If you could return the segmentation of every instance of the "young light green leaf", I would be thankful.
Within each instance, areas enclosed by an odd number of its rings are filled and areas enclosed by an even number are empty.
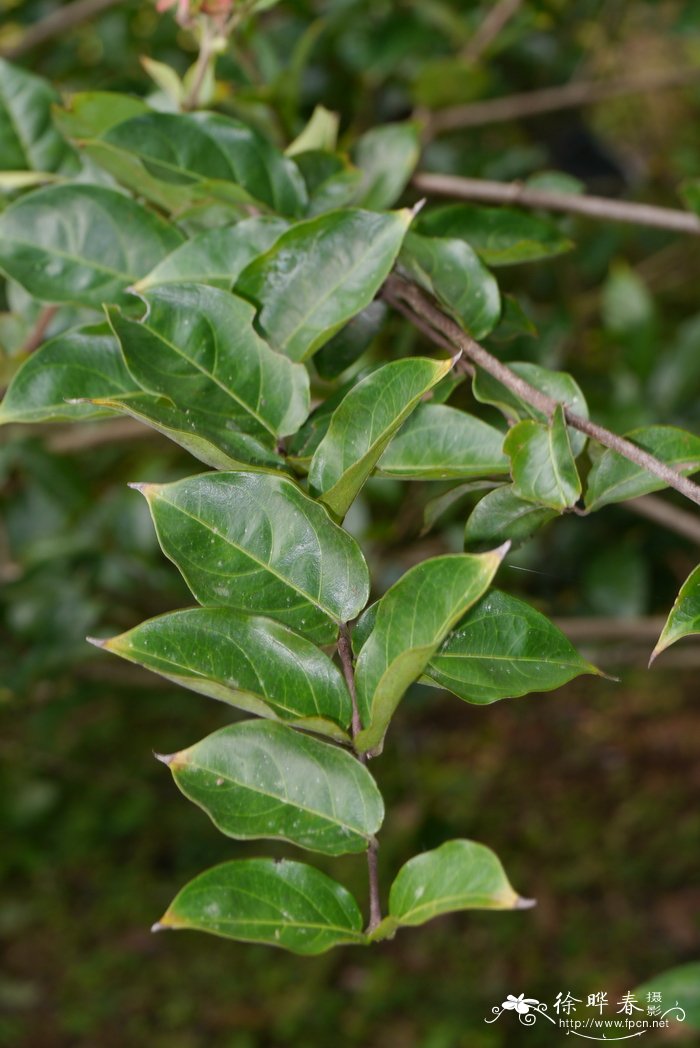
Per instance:
[[[407,122],[390,124],[372,129],[359,138],[352,153],[353,160],[363,176],[354,198],[357,204],[373,210],[383,210],[393,206],[400,197],[413,173],[420,157],[421,146],[419,128],[416,123]]]
[[[496,542],[511,541],[519,545],[528,539],[543,525],[557,516],[557,512],[524,499],[514,492],[512,485],[507,485],[487,493],[477,504],[467,521],[465,529],[465,548],[478,550],[492,548]]]
[[[310,466],[309,479],[311,487],[335,515],[343,517],[393,436],[426,393],[451,370],[452,360],[435,361],[424,358],[410,358],[389,363],[375,371],[351,389],[334,412],[327,432],[316,450]]]
[[[484,845],[468,840],[451,840],[432,851],[415,856],[401,868],[391,888],[389,904],[389,918],[398,926],[418,926],[441,914],[474,909],[524,909],[534,905],[534,901],[522,898],[514,891],[496,854]]]
[[[451,237],[465,240],[480,256],[487,265],[495,267],[530,262],[559,255],[569,250],[575,245],[561,234],[553,222],[528,213],[502,207],[484,207],[462,204],[455,204],[432,210],[421,217],[418,230],[431,236]]]
[[[72,174],[79,170],[79,161],[74,151],[55,128],[51,116],[51,105],[58,100],[58,96],[45,80],[0,58],[0,169],[4,171],[27,171]]]
[[[508,366],[520,377],[545,394],[564,405],[583,418],[588,419],[589,415],[587,403],[580,388],[572,376],[565,372],[552,371],[539,365],[526,362],[509,362]],[[508,418],[512,420],[531,418],[546,424],[549,420],[544,414],[531,406],[526,400],[522,400],[491,376],[478,368],[473,383],[473,394],[482,403],[494,405]],[[587,438],[584,434],[569,427],[569,442],[574,456],[578,456],[585,446]]]
[[[382,214],[354,209],[336,211],[299,223],[282,235],[268,252],[251,263],[241,274],[234,290],[259,307],[258,324],[273,347],[297,362],[310,357],[353,317],[369,305],[391,270],[412,216],[410,211]]]
[[[250,304],[226,291],[203,285],[190,284],[155,288],[142,295],[148,310],[142,321],[134,321],[114,309],[109,311],[110,322],[120,342],[128,369],[145,392],[169,398],[176,406],[203,405],[200,411],[210,417],[223,432],[231,425],[260,441],[273,445],[277,437],[295,432],[309,413],[309,381],[306,369],[277,354],[258,336],[253,327],[254,311]]]
[[[314,110],[310,119],[302,131],[292,143],[285,149],[285,154],[290,157],[309,151],[327,151],[332,152],[336,149],[340,119],[338,114],[327,109],[321,105],[317,105]]]
[[[261,943],[280,947],[300,955],[317,955],[339,944],[362,944],[367,941],[362,929],[362,916],[354,899],[346,889],[319,871],[305,864],[284,860],[278,861],[264,858],[227,862],[202,873],[181,890],[153,930],[166,928],[198,930],[241,941]]]
[[[140,61],[143,68],[157,86],[171,101],[177,108],[181,107],[185,97],[186,89],[181,78],[170,65],[153,59],[147,56],[141,56]]]
[[[481,597],[490,584],[507,550],[506,546],[481,555],[445,555],[424,561],[409,570],[388,590],[379,603],[372,631],[362,648],[356,664],[356,679],[358,706],[363,730],[356,736],[355,745],[359,752],[380,750],[389,721],[405,691],[420,675],[447,635],[471,605]]]
[[[129,416],[161,433],[178,444],[200,461],[216,469],[229,470],[243,467],[272,470],[282,470],[286,467],[283,459],[271,446],[266,446],[248,434],[236,430],[224,414],[209,411],[206,404],[193,408],[177,406],[165,397],[140,391],[94,398],[89,401],[96,408]]]
[[[404,241],[399,258],[399,265],[408,277],[435,297],[473,338],[480,339],[489,334],[500,320],[501,300],[496,280],[465,240],[424,236],[409,232]]]
[[[251,260],[268,249],[289,226],[284,220],[268,216],[260,216],[241,221],[235,225],[208,230],[196,235],[177,248],[157,265],[154,270],[134,285],[134,290],[141,292],[153,286],[174,283],[201,283],[230,290],[241,272]]]
[[[51,339],[27,359],[14,376],[0,408],[0,423],[54,421],[99,418],[112,413],[107,407],[84,403],[98,397],[126,394],[137,391],[138,387],[126,368],[118,343],[105,324],[75,329]]]
[[[439,685],[471,704],[488,704],[498,700],[553,690],[582,674],[599,675],[599,671],[579,655],[568,639],[548,618],[523,601],[497,590],[491,590],[464,617],[431,660],[426,669],[423,683]]]
[[[599,509],[606,505],[630,499],[665,488],[664,481],[608,448],[595,460],[589,475],[585,498],[586,508],[592,511]],[[688,475],[700,471],[700,437],[673,426],[650,426],[634,430],[626,434],[627,439],[655,456],[681,474]]]
[[[369,590],[368,568],[354,539],[331,521],[326,509],[303,493],[294,482],[284,477],[263,473],[238,472],[200,475],[170,484],[138,486],[148,500],[163,551],[176,564],[197,600],[204,605],[223,606],[266,615],[291,626],[321,644],[335,639],[339,622],[353,619],[366,604]]]
[[[54,107],[54,120],[61,133],[72,139],[91,139],[104,134],[112,127],[122,123],[129,119],[151,112],[150,108],[143,100],[131,95],[108,91],[75,92],[63,106]]]
[[[510,429],[503,444],[503,449],[510,458],[513,481],[512,491],[516,496],[559,511],[572,507],[581,495],[581,483],[569,442],[567,427],[562,406],[557,404],[550,426],[531,420],[521,421]]]
[[[105,143],[136,158],[150,175],[164,182],[195,185],[204,183],[209,191],[224,193],[224,198],[257,200],[284,215],[299,216],[307,204],[304,183],[294,164],[256,132],[239,121],[219,114],[202,112],[189,114],[151,113],[136,117],[109,129],[103,137]]]
[[[182,242],[182,234],[152,212],[117,191],[94,185],[71,184],[50,186],[21,197],[0,215],[0,267],[35,297],[44,302],[71,302],[92,306],[126,301],[125,289]]]
[[[229,725],[180,753],[161,758],[167,763],[180,790],[207,813],[219,830],[228,836],[240,839],[268,838],[285,840],[307,849],[331,855],[364,851],[383,821],[384,808],[380,792],[366,767],[351,753],[279,723],[256,720]]]
[[[316,353],[313,363],[320,377],[329,380],[335,378],[357,361],[368,348],[381,329],[387,311],[384,302],[375,300],[346,324]]]
[[[195,608],[161,615],[109,640],[97,642],[99,646],[187,688],[254,714],[283,721],[346,741],[351,720],[351,698],[340,672],[328,657],[306,638],[273,620],[224,608]]]
[[[493,474],[508,474],[509,468],[508,461],[502,450],[504,435],[498,430],[466,412],[440,404],[424,403],[418,407],[391,442],[378,463],[378,470],[382,475],[411,480],[429,480],[477,477]]]
[[[692,635],[700,633],[700,565],[692,572],[681,588],[650,659],[650,665],[660,653],[680,639]]]

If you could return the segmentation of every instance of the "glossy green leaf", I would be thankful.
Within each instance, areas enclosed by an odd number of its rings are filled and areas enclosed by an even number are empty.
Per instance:
[[[250,264],[240,276],[235,290],[259,307],[258,324],[274,348],[294,360],[305,360],[322,347],[343,325],[369,305],[391,270],[412,216],[408,211],[384,214],[348,209],[330,213],[298,224],[281,236],[268,252]]]
[[[449,632],[472,604],[481,597],[490,584],[507,550],[507,545],[482,555],[446,555],[426,560],[410,569],[388,590],[379,603],[372,631],[359,654],[356,665],[356,679],[358,706],[363,729],[355,739],[356,748],[361,752],[380,749],[390,719],[405,691],[420,675]]]
[[[338,622],[352,620],[366,604],[369,588],[368,570],[361,551],[350,535],[334,524],[324,508],[301,491],[290,479],[269,474],[240,472],[201,475],[170,484],[139,486],[149,503],[162,549],[180,570],[199,603],[265,614],[299,630],[321,644],[334,640]]]
[[[627,500],[664,488],[664,481],[643,469],[628,459],[609,449],[605,449],[595,461],[589,474],[585,499],[586,507],[592,511],[609,504]],[[633,430],[625,435],[628,440],[649,452],[681,474],[690,475],[700,470],[700,437],[672,426],[650,426]]]
[[[415,856],[402,867],[391,887],[389,905],[389,919],[396,926],[417,926],[446,913],[476,909],[524,909],[534,905],[533,901],[520,897],[513,889],[498,858],[492,850],[481,844],[467,840],[451,840],[432,851]]]
[[[498,700],[553,690],[582,674],[600,674],[597,669],[580,656],[568,639],[548,618],[523,601],[497,590],[491,590],[464,616],[426,667],[424,683],[433,683],[474,704],[487,704]]]
[[[467,496],[478,491],[488,491],[503,486],[503,482],[478,480],[465,482],[443,492],[425,504],[423,516],[423,529],[420,535],[424,535],[432,529],[440,518]]]
[[[320,215],[329,211],[352,206],[357,195],[357,189],[361,179],[361,173],[343,156],[318,150],[312,150],[295,156],[294,160],[304,179],[309,197],[307,212],[308,218]]]
[[[336,149],[340,119],[338,114],[327,109],[322,105],[317,105],[314,110],[310,119],[302,131],[297,137],[287,148],[285,152],[287,156],[294,156],[309,151],[327,151],[331,152]]]
[[[147,113],[110,128],[103,137],[106,144],[130,154],[139,161],[150,175],[164,182],[179,185],[205,184],[210,191],[219,191],[232,198],[257,200],[284,215],[299,216],[307,203],[303,181],[294,164],[256,132],[237,120],[215,113],[174,114]]]
[[[302,863],[264,858],[227,862],[202,873],[181,890],[155,928],[189,929],[202,931],[237,940],[278,946],[300,955],[315,955],[341,944],[361,944],[367,941],[362,931],[362,916],[354,899],[345,888],[314,868]]]
[[[335,378],[357,361],[368,348],[381,329],[387,310],[383,302],[375,300],[340,329],[314,356],[314,365],[320,377],[327,379]]]
[[[529,213],[502,207],[482,207],[456,203],[433,210],[421,217],[418,230],[429,235],[464,239],[489,266],[502,266],[535,261],[556,256],[569,250],[575,245],[561,234],[556,224]]]
[[[587,403],[579,386],[572,376],[565,372],[552,371],[539,365],[527,362],[509,362],[508,367],[524,380],[553,399],[563,404],[581,417],[588,419],[589,415]],[[477,368],[473,384],[474,397],[481,402],[495,406],[507,417],[512,420],[532,418],[541,422],[548,422],[548,418],[527,401],[521,399],[490,375]],[[587,437],[582,433],[568,426],[570,446],[574,456],[578,456],[585,446]]]
[[[134,117],[151,112],[149,106],[141,99],[131,95],[108,91],[88,91],[73,94],[62,107],[58,106],[54,108],[54,118],[57,125],[64,135],[73,139],[90,139],[104,134],[112,127]]]
[[[700,565],[690,575],[681,588],[658,641],[651,656],[650,663],[663,651],[682,638],[700,633]]]
[[[51,106],[59,97],[45,80],[0,58],[0,169],[4,171],[22,171],[74,173],[80,167],[75,153],[54,126],[51,113]]]
[[[419,128],[416,123],[407,122],[386,125],[372,129],[360,137],[356,143],[352,155],[354,162],[361,173],[362,178],[356,194],[356,202],[369,209],[382,210],[393,206],[400,197],[412,175],[419,160],[421,148]]]
[[[478,502],[467,521],[465,529],[465,548],[478,550],[491,548],[497,543],[509,540],[516,544],[520,544],[528,539],[543,525],[558,515],[556,511],[538,505],[517,495],[514,491],[512,485],[506,485],[488,493]]]
[[[460,410],[440,404],[425,403],[419,406],[392,441],[378,463],[378,471],[383,475],[405,479],[426,480],[477,477],[493,474],[508,474],[509,463],[502,451],[504,435],[499,430]]]
[[[284,460],[276,451],[247,434],[236,430],[225,415],[210,412],[206,404],[193,408],[175,405],[168,398],[154,394],[138,391],[124,394],[91,398],[94,408],[127,415],[163,434],[184,448],[202,462],[216,469],[228,470],[238,468],[284,469]]]
[[[101,647],[185,687],[254,714],[287,722],[346,741],[351,719],[351,699],[340,671],[328,657],[306,638],[273,620],[224,608],[195,608],[161,615],[109,640],[96,642]]]
[[[567,427],[562,406],[558,405],[549,426],[532,420],[521,421],[510,429],[503,444],[503,449],[510,458],[513,481],[512,492],[517,496],[558,511],[569,508],[575,504],[581,493],[581,483],[569,442]]]
[[[391,439],[425,394],[451,369],[452,360],[435,361],[424,358],[412,358],[389,363],[378,369],[351,389],[334,412],[327,432],[316,450],[310,466],[309,477],[311,487],[336,516],[343,517]]]
[[[172,283],[202,283],[230,290],[244,268],[257,256],[267,250],[289,226],[284,220],[272,217],[262,216],[245,220],[235,225],[203,231],[178,247],[135,285],[135,290],[142,291],[154,286]]]
[[[220,289],[195,284],[154,288],[142,296],[147,306],[146,316],[138,323],[113,309],[109,311],[110,321],[119,340],[129,371],[145,392],[167,397],[177,406],[185,409],[192,405],[222,431],[230,426],[273,445],[276,437],[295,432],[309,413],[309,384],[306,370],[271,350],[253,329],[254,310],[248,303]]]
[[[98,418],[111,413],[106,407],[68,401],[129,393],[138,389],[126,367],[117,341],[105,325],[75,329],[60,335],[46,343],[28,358],[15,374],[0,408],[0,423],[54,421]]]
[[[186,750],[160,759],[167,763],[180,790],[207,813],[220,831],[237,839],[268,838],[285,840],[307,849],[332,855],[364,851],[383,821],[384,808],[380,792],[366,767],[347,751],[278,723],[253,719],[224,727]]]
[[[125,289],[183,241],[180,233],[152,212],[117,191],[94,185],[71,184],[43,188],[17,200],[0,215],[0,267],[35,297],[46,302],[73,302],[90,306],[126,301]]]
[[[399,265],[409,278],[434,296],[473,338],[480,339],[489,334],[499,321],[501,310],[501,299],[496,281],[467,242],[458,239],[430,237],[408,232],[399,257]]]

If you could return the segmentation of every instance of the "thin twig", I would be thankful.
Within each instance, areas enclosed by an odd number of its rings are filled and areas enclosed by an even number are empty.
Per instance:
[[[72,425],[49,435],[46,440],[46,448],[55,453],[64,454],[77,453],[100,446],[124,441],[150,439],[161,436],[157,431],[139,423],[130,418],[117,418],[79,427]]]
[[[424,134],[428,140],[439,134],[449,131],[524,118],[569,108],[575,108],[622,95],[645,93],[682,86],[700,78],[700,68],[696,67],[684,68],[639,76],[623,77],[606,81],[580,81],[534,91],[445,108],[428,116]]]
[[[351,629],[348,623],[341,623],[339,632],[338,645],[338,651],[344,675],[350,695],[352,704],[352,735],[353,741],[362,729],[357,700],[352,650]],[[378,842],[373,836],[369,843],[367,854],[369,889],[369,918],[367,933],[371,933],[380,923],[382,919],[379,889],[378,870]],[[365,765],[367,761],[367,755],[363,753],[357,755],[360,762]]]
[[[700,521],[697,516],[670,503],[663,499],[653,495],[646,495],[621,503],[622,507],[636,514],[653,521],[699,545],[700,545]]]
[[[67,32],[116,5],[120,0],[73,0],[75,1],[60,7],[35,24],[29,27],[17,43],[0,50],[0,56],[12,60],[19,58],[35,48]]]
[[[509,204],[582,215],[596,219],[629,223],[665,229],[671,231],[700,235],[700,217],[685,211],[594,196],[555,192],[531,188],[518,182],[509,183],[429,173],[417,173],[412,180],[413,186],[422,194],[498,204]]]
[[[43,343],[46,331],[57,311],[58,307],[55,305],[47,305],[41,309],[34,326],[22,347],[21,353],[28,355],[35,351]]]
[[[471,63],[476,63],[494,41],[508,22],[518,11],[522,5],[522,0],[500,0],[490,10],[461,54],[464,60]]]
[[[445,314],[418,288],[392,274],[386,283],[388,295],[400,299],[409,306],[415,315],[425,321],[441,336],[449,341],[473,363],[491,375],[518,397],[550,419],[559,404],[556,400],[530,384],[482,347]],[[580,416],[563,404],[565,418],[568,424],[651,473],[700,506],[700,487],[639,446]]]

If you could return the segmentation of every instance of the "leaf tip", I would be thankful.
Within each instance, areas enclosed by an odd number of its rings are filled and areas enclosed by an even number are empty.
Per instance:
[[[153,754],[156,759],[167,766],[170,766],[174,761],[177,756],[177,753],[169,754],[163,754],[153,751]]]
[[[90,636],[86,636],[85,640],[90,644],[101,649],[106,647],[108,639],[106,638],[97,638]]]
[[[425,206],[427,202],[427,198],[424,197],[418,201],[413,206],[410,210],[411,215],[412,219],[416,218],[418,214],[422,211]]]
[[[127,482],[128,487],[141,493],[148,499],[152,491],[156,489],[157,485],[150,484],[146,482]]]
[[[153,923],[150,929],[152,933],[156,933],[168,929],[168,925],[161,920]]]
[[[517,896],[513,909],[520,910],[533,909],[537,904],[537,900],[523,897]]]
[[[491,551],[491,555],[497,558],[499,563],[503,560],[509,551],[512,545],[511,540],[506,540],[501,546],[497,547]]]

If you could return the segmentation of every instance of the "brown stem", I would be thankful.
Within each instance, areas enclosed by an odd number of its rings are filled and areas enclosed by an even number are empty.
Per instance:
[[[198,108],[200,101],[200,96],[209,68],[214,56],[214,42],[216,38],[215,28],[209,19],[203,19],[199,52],[195,65],[191,87],[182,104],[183,110],[188,111]]]
[[[686,511],[654,495],[646,495],[625,502],[621,505],[629,511],[653,521],[699,545],[700,545],[700,521],[695,514]]]
[[[348,623],[341,623],[339,632],[338,645],[338,651],[344,675],[352,701],[352,735],[353,741],[362,728],[357,701],[351,638],[351,629]],[[378,871],[378,844],[374,836],[368,846],[367,857],[369,888],[369,922],[366,930],[369,934],[378,926],[382,919],[379,890]],[[367,755],[363,753],[357,755],[360,762],[365,765],[367,761]]]
[[[58,309],[57,305],[47,305],[41,309],[34,326],[22,347],[22,354],[30,354],[36,350],[43,342],[46,331]]]
[[[700,218],[686,211],[591,196],[534,189],[517,182],[508,183],[446,175],[426,173],[417,173],[411,183],[421,193],[457,199],[499,204],[509,204],[582,215],[596,219],[629,223],[648,226],[700,236]]]
[[[558,405],[557,401],[528,383],[476,342],[434,304],[420,289],[393,274],[386,282],[388,296],[401,299],[415,315],[425,321],[440,335],[461,351],[467,359],[491,375],[518,397],[546,416],[551,417]],[[641,468],[651,473],[700,506],[700,487],[642,448],[602,427],[578,415],[564,405],[564,415],[569,425],[633,462]]]
[[[475,63],[494,41],[511,18],[515,15],[522,5],[522,0],[499,0],[491,9],[486,16],[462,53],[464,60],[468,62]]]
[[[19,41],[15,44],[0,50],[0,56],[12,60],[16,59],[44,43],[68,32],[72,29],[114,6],[120,0],[74,0],[74,2],[62,6],[27,29]]]
[[[651,74],[623,77],[606,81],[580,81],[515,95],[445,108],[428,116],[424,134],[428,140],[444,132],[523,118],[568,108],[574,108],[626,94],[646,93],[681,86],[700,78],[700,70],[696,66]]]

